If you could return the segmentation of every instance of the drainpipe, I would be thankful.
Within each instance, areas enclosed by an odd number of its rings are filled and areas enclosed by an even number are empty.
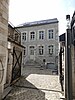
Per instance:
[[[66,90],[65,91],[65,95],[67,100],[73,100],[72,95],[72,66],[71,62],[72,64],[71,57],[71,33],[70,20],[70,15],[66,15],[67,25],[66,34],[65,38],[66,37],[65,41],[66,39],[65,43],[66,42],[65,46],[66,44],[66,49],[65,54],[66,52],[65,57],[66,57],[65,68],[66,66],[65,71],[66,69],[65,73],[65,77],[66,81],[65,79],[66,83],[65,86],[66,84],[65,88]]]

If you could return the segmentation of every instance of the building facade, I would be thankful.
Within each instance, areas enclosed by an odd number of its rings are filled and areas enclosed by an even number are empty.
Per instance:
[[[6,76],[7,64],[7,58],[8,54],[7,56],[8,52],[7,47],[7,43],[8,29],[8,12],[9,8],[8,10],[9,6],[9,0],[0,0],[0,100],[2,99],[2,94],[4,90],[4,85],[6,80]]]
[[[17,27],[16,27],[21,33],[21,43],[24,47],[25,45],[25,47],[23,55],[23,62],[25,65],[26,61],[31,60],[37,61],[39,63],[43,64],[44,61],[46,65],[47,63],[47,67],[49,68],[53,68],[55,69],[57,67],[58,63],[58,21],[56,17],[55,19],[51,19],[39,21],[31,22],[22,24]]]
[[[19,31],[16,29],[14,27],[11,23],[8,23],[8,55],[7,68],[6,83],[9,84],[13,82],[15,80],[21,76],[21,70],[22,58],[22,54],[24,46],[21,45],[21,35],[20,31]]]

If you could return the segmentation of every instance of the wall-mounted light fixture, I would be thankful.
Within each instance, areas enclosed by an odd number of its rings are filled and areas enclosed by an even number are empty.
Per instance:
[[[70,28],[70,15],[66,15],[67,27],[69,30]]]
[[[11,42],[8,42],[8,48],[10,51],[11,47]]]

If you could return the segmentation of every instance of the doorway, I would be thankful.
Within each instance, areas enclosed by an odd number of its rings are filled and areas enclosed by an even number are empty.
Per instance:
[[[31,60],[35,60],[35,47],[34,46],[30,46],[29,48],[30,52],[30,58]]]

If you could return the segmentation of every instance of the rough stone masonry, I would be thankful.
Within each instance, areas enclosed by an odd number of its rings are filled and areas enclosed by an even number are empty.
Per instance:
[[[0,100],[1,100],[2,97],[2,94],[4,89],[4,84],[6,82],[6,68],[7,68],[7,35],[8,35],[8,11],[9,9],[8,8],[9,8],[9,0],[0,0],[0,61],[2,61],[0,63],[2,62],[2,64],[0,64]],[[1,78],[2,78],[2,71],[4,71],[4,74],[3,74],[3,81],[1,82]],[[3,69],[2,69],[2,64],[3,64]],[[3,69],[4,69],[4,70]]]

